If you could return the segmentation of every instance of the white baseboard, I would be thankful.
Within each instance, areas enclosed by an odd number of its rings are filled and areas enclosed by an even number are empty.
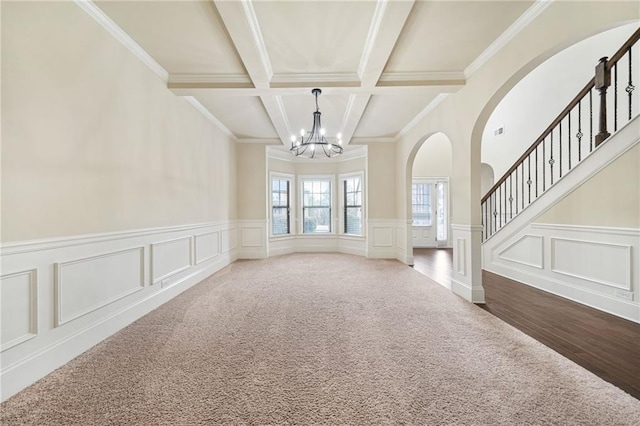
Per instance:
[[[476,286],[472,287],[458,280],[452,279],[451,282],[451,291],[455,294],[463,298],[468,301],[478,304],[485,304],[485,294],[483,286]]]

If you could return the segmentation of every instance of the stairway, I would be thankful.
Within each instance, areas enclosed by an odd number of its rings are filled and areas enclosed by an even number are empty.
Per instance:
[[[482,199],[483,239],[482,253],[484,269],[636,322],[640,321],[640,217],[636,220],[640,188],[640,124],[637,95],[633,87],[632,55],[637,55],[637,42],[640,37],[640,28],[608,61],[605,57],[597,64],[595,77],[584,87],[532,145]],[[623,80],[619,69],[628,67]]]

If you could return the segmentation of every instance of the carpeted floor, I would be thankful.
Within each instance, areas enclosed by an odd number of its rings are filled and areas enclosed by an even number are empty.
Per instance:
[[[466,302],[412,269],[394,261],[372,260],[341,254],[296,254],[263,260],[237,262],[154,311],[1,405],[2,424],[148,424],[373,424],[530,425],[535,424],[640,425],[640,402],[472,304]]]

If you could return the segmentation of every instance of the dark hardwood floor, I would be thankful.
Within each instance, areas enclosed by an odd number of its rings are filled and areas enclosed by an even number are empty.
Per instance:
[[[486,305],[478,305],[489,312],[602,378],[630,394],[640,400],[640,325],[537,289],[483,270]],[[443,285],[450,287],[452,267],[452,251],[445,249],[414,249],[414,268]]]

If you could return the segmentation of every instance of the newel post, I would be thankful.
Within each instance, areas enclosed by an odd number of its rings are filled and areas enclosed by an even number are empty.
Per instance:
[[[611,84],[611,75],[610,71],[607,67],[607,57],[602,57],[595,68],[595,89],[599,91],[600,95],[599,133],[595,137],[595,146],[597,147],[611,135],[607,130],[607,110],[606,95],[607,89]]]

